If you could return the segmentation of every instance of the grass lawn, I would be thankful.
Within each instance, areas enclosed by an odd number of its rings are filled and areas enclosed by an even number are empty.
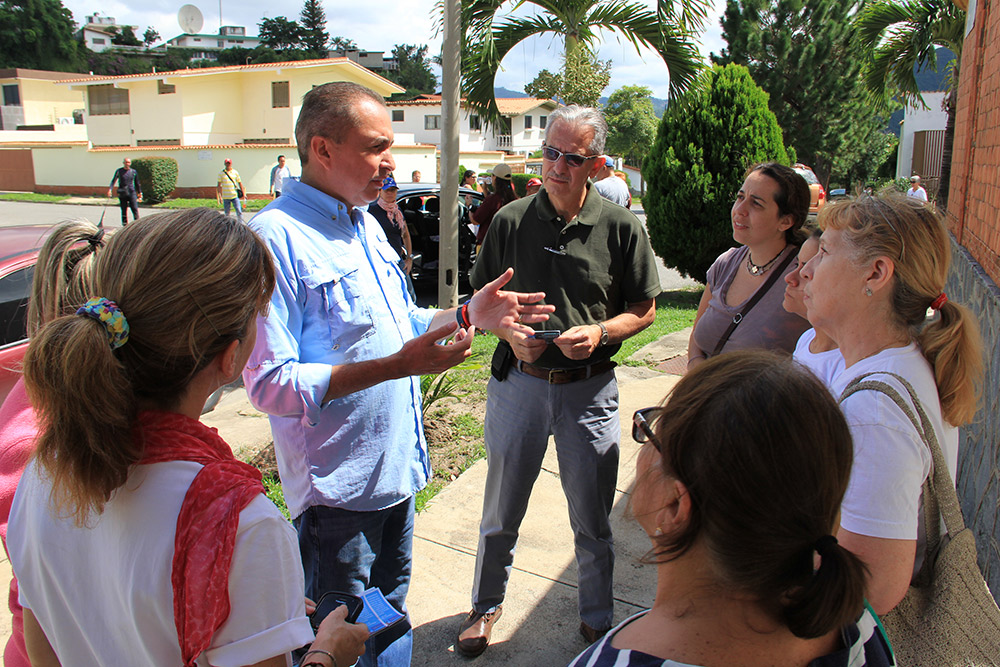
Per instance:
[[[0,200],[5,201],[38,202],[58,202],[67,200],[70,196],[66,195],[58,195],[31,193],[6,193],[0,195]]]
[[[204,198],[180,198],[173,199],[154,205],[154,208],[167,209],[188,209],[201,207],[222,210],[223,206],[218,203],[216,199]],[[258,211],[271,202],[271,199],[248,199],[245,203],[241,202],[244,211]]]

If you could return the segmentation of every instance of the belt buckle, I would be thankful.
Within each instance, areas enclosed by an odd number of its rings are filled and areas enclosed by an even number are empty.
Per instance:
[[[547,381],[550,384],[554,384],[556,383],[555,379],[555,375],[558,371],[558,369],[549,369]]]

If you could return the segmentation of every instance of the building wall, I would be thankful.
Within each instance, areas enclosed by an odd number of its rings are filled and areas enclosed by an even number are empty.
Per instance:
[[[970,0],[969,16],[961,63],[947,220],[955,240],[952,269],[947,287],[949,297],[968,305],[978,319],[985,343],[984,359],[986,372],[980,409],[973,424],[963,428],[958,475],[958,489],[966,521],[976,534],[979,562],[996,597],[1000,598],[1000,467],[1000,295],[996,285],[1000,276],[1000,125],[1000,0]]]
[[[914,141],[914,134],[919,131],[932,130],[944,130],[947,122],[947,113],[941,109],[946,93],[940,92],[922,93],[929,109],[908,106],[905,108],[897,157],[896,178],[909,178],[912,174],[912,164]]]
[[[183,140],[183,132],[181,119],[182,99],[179,85],[174,94],[158,94],[158,80],[143,80],[129,84],[130,119],[132,126],[132,135],[130,143],[134,145],[137,140],[175,140],[179,142]]]
[[[188,146],[242,143],[244,126],[243,89],[240,75],[229,73],[197,77],[179,77],[170,83],[177,83],[177,91],[182,101],[183,127],[183,144]]]
[[[74,110],[85,109],[83,94],[79,91],[70,89],[51,80],[20,78],[0,78],[0,85],[18,84],[24,118],[23,125],[36,125],[59,124],[61,118],[72,118]]]

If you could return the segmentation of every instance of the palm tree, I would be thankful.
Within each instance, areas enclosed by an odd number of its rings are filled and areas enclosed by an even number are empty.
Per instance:
[[[705,25],[713,0],[657,0],[655,8],[630,0],[468,0],[462,0],[462,18],[467,48],[463,49],[463,87],[468,106],[491,124],[501,119],[494,95],[495,76],[502,60],[517,44],[534,35],[551,34],[562,36],[565,40],[563,62],[575,62],[580,47],[594,47],[598,40],[598,29],[617,33],[639,50],[642,45],[655,50],[669,69],[671,95],[682,92],[694,79],[701,65],[700,57],[691,37]],[[506,4],[513,10],[530,3],[542,11],[530,17],[501,14]]]
[[[938,205],[946,211],[950,182],[951,158],[955,130],[954,117],[957,99],[958,69],[963,47],[966,13],[951,0],[880,0],[864,8],[855,21],[859,45],[872,52],[865,74],[865,82],[877,102],[884,103],[893,97],[912,106],[919,104],[927,108],[916,80],[915,71],[926,67],[937,68],[936,47],[949,48],[955,55],[949,78],[949,92],[946,102],[947,119],[942,159],[942,170],[938,196]]]

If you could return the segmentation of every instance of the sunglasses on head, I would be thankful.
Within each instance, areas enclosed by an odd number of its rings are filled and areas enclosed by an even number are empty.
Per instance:
[[[632,437],[635,441],[640,443],[651,442],[658,451],[662,451],[659,443],[654,434],[651,426],[652,422],[657,417],[660,407],[649,407],[635,411],[633,416]]]
[[[600,156],[594,155],[588,156],[572,153],[565,153],[547,145],[542,145],[542,152],[543,158],[552,162],[557,162],[561,156],[564,158],[568,166],[575,168],[583,166],[586,162]]]

